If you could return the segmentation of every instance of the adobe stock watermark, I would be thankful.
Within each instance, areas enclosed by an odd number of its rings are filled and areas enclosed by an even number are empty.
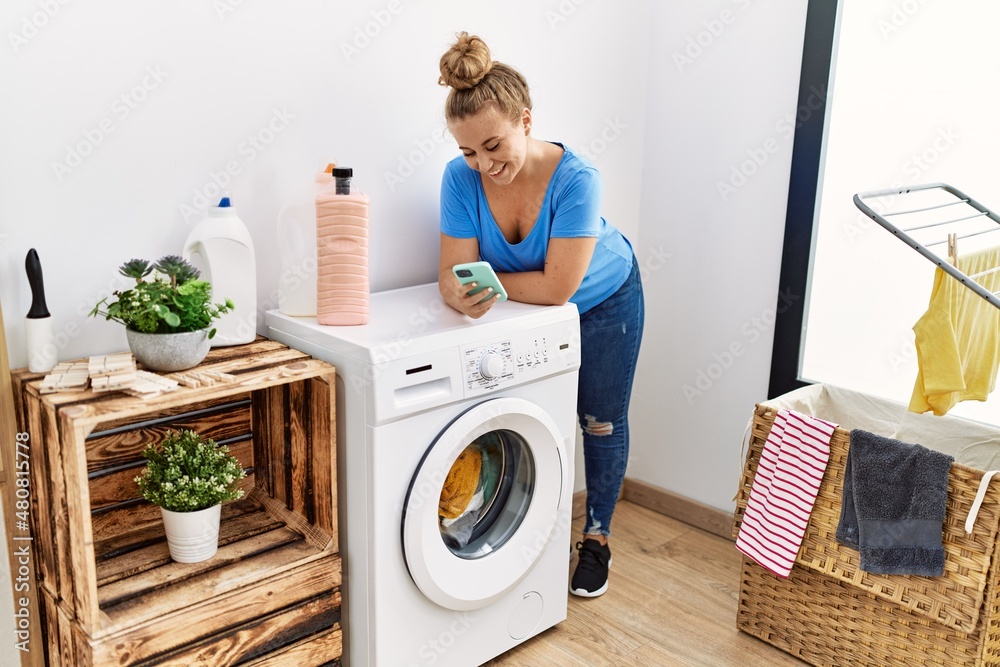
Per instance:
[[[60,12],[65,5],[69,4],[70,0],[38,0],[39,10],[21,18],[21,24],[16,32],[8,32],[8,40],[15,55],[42,31]]]
[[[11,540],[18,544],[11,549],[11,556],[17,560],[16,572],[12,566],[11,576],[14,591],[21,594],[16,597],[13,618],[14,622],[15,648],[26,653],[31,653],[31,622],[32,564],[32,554],[29,544],[34,538],[31,532],[31,494],[31,451],[36,448],[31,445],[31,435],[27,432],[17,432],[11,445],[15,450],[14,470],[10,471],[10,493],[14,498],[11,507],[4,508],[5,512],[11,512],[15,520],[11,521],[11,526],[15,532],[10,535]]]
[[[918,153],[913,153],[903,164],[901,168],[904,176],[914,181],[920,178],[928,170],[946,153],[954,146],[961,137],[949,126],[944,128],[938,128],[930,144]]]
[[[561,0],[555,9],[546,10],[545,17],[551,29],[555,30],[575,13],[580,6],[584,4],[587,0]]]
[[[226,16],[235,11],[244,4],[244,0],[213,0],[213,8],[220,20],[225,20]]]
[[[893,179],[887,189],[895,190],[902,189],[906,183],[917,183],[923,180],[927,171],[962,138],[951,126],[937,128],[929,144],[918,152],[913,153],[899,166],[904,178]],[[849,242],[854,243],[876,224],[871,218],[858,211],[853,221],[842,228]],[[867,202],[876,212],[881,213],[890,209],[895,199],[894,195],[872,199]]]
[[[910,368],[918,357],[916,342],[912,334],[901,336],[899,345],[897,350],[888,352],[886,359],[892,371],[898,373],[901,368]]]
[[[649,247],[643,257],[639,261],[640,277],[642,282],[646,284],[652,275],[660,270],[667,265],[667,261],[672,259],[673,255],[665,250],[662,245],[655,247]]]
[[[723,351],[713,353],[711,362],[702,368],[697,368],[693,382],[684,384],[681,389],[689,405],[693,405],[695,401],[711,389],[737,362],[747,352],[748,346],[756,343],[773,327],[777,315],[785,312],[801,298],[787,289],[778,293],[778,305],[774,308],[769,308],[742,323],[739,330],[741,337],[733,341]]]
[[[894,3],[887,18],[880,18],[877,22],[877,26],[881,34],[884,41],[886,41],[905,26],[923,6],[927,4],[928,0],[905,0],[900,3]]]
[[[698,59],[720,39],[728,27],[736,22],[738,14],[728,8],[723,8],[716,17],[703,21],[701,30],[687,38],[684,49],[673,52],[673,61],[679,72],[681,73]],[[751,0],[732,0],[732,4],[740,10],[745,10],[751,5]]]
[[[168,73],[161,70],[159,65],[147,67],[140,81],[114,99],[109,106],[110,115],[104,117],[93,127],[84,128],[82,137],[71,144],[67,144],[63,161],[53,160],[51,165],[54,173],[60,183],[84,162],[106,139],[148,99],[151,93],[159,88],[168,77]]]
[[[426,303],[416,305],[407,318],[406,327],[399,330],[393,340],[383,345],[373,353],[373,364],[366,366],[363,372],[351,376],[349,384],[353,390],[362,394],[371,383],[393,362],[401,358],[406,350],[413,344],[415,338],[422,334],[450,308],[439,299],[434,299]]]
[[[573,518],[571,509],[553,510],[552,522],[541,524],[545,526],[551,526],[550,530],[546,531],[541,528],[536,527],[533,532],[533,541],[529,543],[522,543],[520,549],[523,564],[528,567],[532,566],[542,555],[545,550],[564,536],[571,534]]]
[[[805,99],[794,112],[787,113],[774,123],[774,134],[768,137],[760,144],[746,150],[747,159],[731,166],[729,176],[726,180],[717,180],[715,186],[721,200],[725,202],[742,188],[770,161],[771,157],[779,152],[783,146],[791,143],[794,137],[795,130],[825,108],[827,97],[827,89],[825,85],[819,87],[812,85]]]
[[[396,511],[401,514],[408,510],[416,512],[422,508],[428,502],[432,502],[436,508],[439,505],[443,487],[447,479],[445,472],[441,470],[433,470],[429,474],[420,476],[420,481],[412,487],[405,500],[397,504]]]
[[[912,370],[914,365],[920,363],[922,356],[925,364],[928,360],[927,351],[922,354],[918,346],[918,338],[924,348],[930,337],[927,332],[953,330],[955,326],[951,313],[941,309],[931,308],[921,316],[912,329],[899,337],[899,344],[896,350],[887,352],[886,360],[892,372],[898,374],[901,369]],[[981,308],[992,313],[993,307],[985,300],[976,297],[971,307],[973,310]]]
[[[230,185],[235,177],[241,174],[246,166],[252,163],[265,150],[289,127],[296,116],[285,108],[273,108],[270,118],[255,131],[247,135],[237,146],[235,150],[239,158],[230,159],[218,170],[210,170],[205,184],[193,190],[191,200],[179,204],[179,211],[185,222],[197,221],[208,208],[217,204],[221,195]]]
[[[371,19],[367,21],[361,26],[355,26],[353,39],[349,42],[340,42],[340,49],[348,64],[358,56],[390,25],[394,18],[400,14],[403,8],[400,0],[389,0],[384,9],[379,9],[370,11]]]
[[[597,135],[578,151],[578,152],[592,162],[599,156],[606,152],[611,144],[617,141],[628,128],[629,126],[622,122],[619,116],[615,116],[615,118],[606,118],[604,126]]]
[[[41,348],[34,351],[29,362],[29,367],[45,367],[47,360],[61,361],[66,359],[65,351],[74,339],[78,337],[83,331],[78,321],[72,320],[54,331],[52,336]]]
[[[85,327],[81,324],[91,317],[91,313],[97,304],[113,297],[123,290],[129,289],[132,285],[131,281],[117,272],[103,287],[77,303],[73,313],[74,317],[57,329],[48,343],[35,354],[45,358],[55,358],[62,361],[67,358],[66,351],[72,342],[84,332]],[[96,319],[104,320],[104,317],[94,315]]]
[[[391,192],[395,192],[396,188],[403,183],[415,173],[417,169],[427,161],[445,141],[445,137],[447,129],[444,125],[433,129],[428,136],[419,138],[414,140],[415,148],[405,153],[400,153],[397,157],[397,167],[395,171],[386,170],[383,175],[385,181]]]
[[[436,664],[475,624],[475,617],[471,611],[456,611],[452,616],[452,621],[438,634],[430,638],[419,647],[417,653],[418,662],[412,662],[406,667],[425,667]]]

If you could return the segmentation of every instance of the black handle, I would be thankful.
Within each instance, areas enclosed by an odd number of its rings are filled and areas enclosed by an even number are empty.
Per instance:
[[[43,276],[40,261],[36,250],[33,248],[28,251],[25,262],[25,268],[32,294],[32,303],[28,313],[27,317],[31,319],[37,319],[49,317],[50,315],[46,305],[44,291]]]

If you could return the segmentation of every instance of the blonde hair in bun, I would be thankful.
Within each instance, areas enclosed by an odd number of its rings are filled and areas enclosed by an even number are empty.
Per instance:
[[[456,41],[440,59],[440,73],[439,84],[451,88],[446,103],[446,120],[466,118],[476,113],[486,104],[493,103],[515,123],[520,117],[523,109],[532,107],[527,82],[521,74],[508,65],[492,60],[489,48],[481,38],[463,31],[457,35]]]
[[[471,36],[466,32],[462,32],[457,36],[457,40],[440,59],[440,68],[441,76],[439,80],[439,85],[446,85],[458,90],[467,90],[477,85],[490,70],[493,64],[488,46],[477,36]]]

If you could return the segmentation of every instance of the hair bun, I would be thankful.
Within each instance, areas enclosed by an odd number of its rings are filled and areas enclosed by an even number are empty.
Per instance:
[[[492,68],[493,64],[488,46],[479,37],[463,31],[457,36],[457,40],[441,58],[439,84],[449,86],[457,90],[465,90],[476,86]]]

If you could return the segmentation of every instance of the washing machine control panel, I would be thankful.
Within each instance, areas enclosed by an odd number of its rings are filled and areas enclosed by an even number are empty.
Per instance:
[[[513,380],[512,348],[510,339],[487,344],[462,347],[463,377],[467,394],[476,390],[488,391],[495,388],[501,384]]]
[[[537,378],[554,372],[560,364],[554,360],[558,355],[553,348],[553,336],[537,331],[486,343],[466,346],[461,349],[464,383],[467,396],[491,391],[500,387]]]

